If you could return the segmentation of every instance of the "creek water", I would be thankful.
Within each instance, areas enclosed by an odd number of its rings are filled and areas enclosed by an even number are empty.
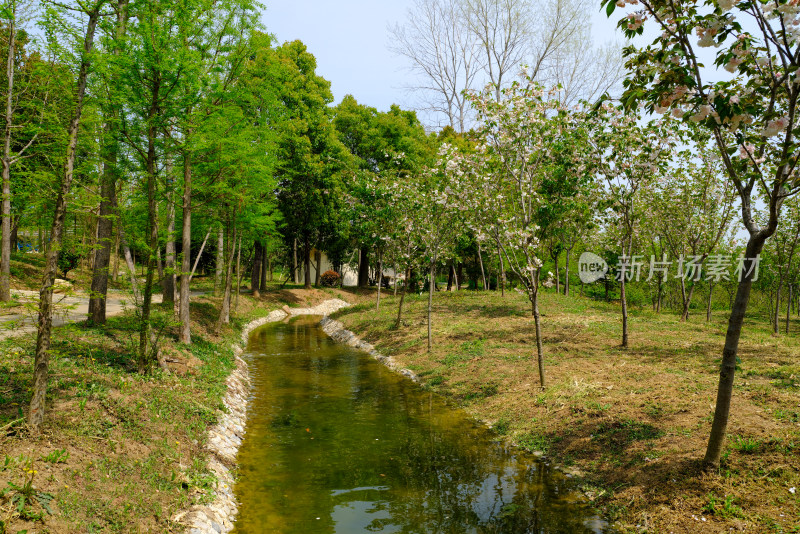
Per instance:
[[[575,496],[570,480],[532,456],[500,442],[490,430],[469,418],[467,414],[355,349],[333,342],[317,324],[318,318],[299,318],[286,323],[271,324],[252,332],[246,354],[253,386],[244,441],[238,453],[239,470],[235,493],[240,504],[235,534],[398,533],[607,533],[606,527]]]

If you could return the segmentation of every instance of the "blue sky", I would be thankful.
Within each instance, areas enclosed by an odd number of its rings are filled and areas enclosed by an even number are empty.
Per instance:
[[[347,94],[353,94],[359,102],[385,111],[394,102],[406,108],[413,108],[414,97],[405,90],[409,76],[404,59],[396,56],[388,49],[389,39],[388,25],[404,21],[407,9],[413,4],[412,0],[347,0],[336,2],[321,0],[267,1],[262,20],[268,31],[276,35],[280,43],[300,38],[317,58],[318,73],[330,81],[336,102]],[[598,11],[594,17],[595,40],[603,42],[619,38],[613,24],[600,12],[598,0]]]

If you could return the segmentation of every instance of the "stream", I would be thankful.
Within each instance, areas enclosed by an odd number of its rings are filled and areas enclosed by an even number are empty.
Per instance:
[[[308,317],[268,325],[253,332],[244,356],[249,365],[252,387],[245,438],[238,454],[239,470],[235,493],[240,504],[235,534],[394,533],[602,533],[611,531],[581,501],[568,478],[527,453],[498,441],[497,436],[458,408],[390,370],[361,351],[334,342],[318,327],[318,318]]]

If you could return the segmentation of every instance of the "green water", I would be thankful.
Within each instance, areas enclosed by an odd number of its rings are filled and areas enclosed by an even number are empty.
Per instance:
[[[535,458],[497,442],[492,433],[469,419],[464,413],[389,370],[365,354],[330,340],[311,318],[266,326],[252,334],[246,355],[253,385],[245,438],[238,456],[240,470],[235,492],[240,504],[235,533],[452,533],[580,533],[603,532],[603,525],[572,497],[569,480],[538,462]]]

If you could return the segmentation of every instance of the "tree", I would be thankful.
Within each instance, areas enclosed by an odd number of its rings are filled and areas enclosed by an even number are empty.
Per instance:
[[[401,110],[398,106],[393,105],[388,112],[379,112],[375,109],[358,104],[352,96],[347,95],[335,109],[334,122],[341,141],[354,157],[356,168],[349,172],[345,183],[348,211],[348,233],[360,251],[359,287],[366,285],[361,275],[368,269],[368,253],[375,249],[378,260],[378,292],[376,306],[380,305],[380,281],[382,274],[381,264],[387,249],[397,230],[398,202],[403,202],[391,191],[396,182],[419,172],[432,158],[431,142],[414,112]]]
[[[500,90],[519,77],[522,66],[527,65],[525,75],[549,86],[561,85],[561,101],[572,103],[580,98],[591,99],[615,87],[621,70],[618,48],[612,45],[596,48],[591,35],[591,0],[416,0],[403,25],[396,25],[390,29],[394,39],[393,51],[409,61],[411,70],[420,77],[412,89],[422,92],[426,110],[443,117],[452,128],[463,133],[468,129],[471,120],[469,103],[462,91],[476,90],[488,83],[494,84],[494,97],[500,100]]]
[[[785,221],[779,225],[773,237],[767,246],[774,262],[774,268],[777,272],[777,283],[775,289],[775,300],[772,312],[773,333],[778,336],[779,330],[781,296],[785,281],[790,281],[800,236],[800,207],[796,197],[788,200],[784,206]],[[791,293],[787,298],[787,307],[791,304]],[[788,318],[786,328],[788,334]]]
[[[119,150],[119,123],[121,116],[121,92],[119,54],[124,45],[128,16],[128,0],[119,0],[115,5],[116,23],[107,40],[106,48],[109,52],[103,71],[108,75],[105,81],[106,94],[104,110],[105,120],[101,153],[103,161],[103,171],[100,187],[100,201],[96,231],[97,241],[94,252],[92,280],[88,310],[89,323],[104,324],[106,320],[106,301],[114,224],[114,215],[116,208],[116,192],[120,173],[118,168]]]
[[[531,305],[531,313],[534,319],[537,346],[536,355],[541,388],[546,386],[540,315],[538,301],[542,262],[539,253],[542,240],[548,236],[542,234],[541,217],[547,210],[546,197],[541,195],[543,181],[551,176],[559,161],[555,153],[564,141],[562,136],[574,127],[573,118],[532,79],[528,78],[524,84],[516,82],[501,91],[502,99],[493,100],[490,89],[471,97],[482,123],[481,132],[483,144],[478,147],[471,178],[485,184],[474,189],[485,193],[477,199],[476,210],[485,205],[484,221],[490,221],[507,264],[521,282]],[[485,203],[487,196],[496,198],[495,202]],[[578,165],[574,170],[580,175],[584,172]]]
[[[662,240],[678,268],[682,304],[681,321],[688,320],[691,300],[698,281],[703,280],[702,271],[710,254],[716,250],[721,241],[729,231],[734,214],[735,193],[730,183],[719,179],[722,173],[721,162],[706,138],[696,136],[690,148],[677,153],[675,165],[658,180],[648,185],[645,193],[644,217],[653,220],[654,237]]]
[[[648,111],[667,112],[705,127],[712,135],[728,176],[739,194],[742,222],[749,235],[735,299],[729,320],[723,352],[714,418],[703,464],[709,469],[718,468],[729,418],[739,341],[760,254],[767,240],[778,229],[783,203],[798,191],[797,166],[798,162],[797,115],[798,93],[794,73],[800,66],[800,47],[797,30],[797,11],[788,4],[727,0],[698,4],[681,0],[668,3],[639,0],[639,7],[620,21],[619,26],[630,37],[643,33],[645,23],[655,26],[659,33],[653,43],[643,48],[626,48],[628,74],[623,101],[629,108],[644,102]],[[703,68],[695,47],[717,47],[714,68],[723,68],[732,75],[721,79]],[[758,224],[753,207],[755,198],[763,199],[766,215],[764,223]],[[603,0],[610,17],[617,5],[613,0]]]
[[[279,123],[277,147],[279,162],[276,169],[279,205],[286,225],[286,236],[290,241],[297,239],[301,249],[305,275],[304,284],[307,289],[311,288],[310,268],[312,247],[317,246],[327,227],[334,225],[339,211],[340,193],[340,174],[347,162],[347,151],[338,139],[330,118],[328,104],[332,102],[329,82],[316,74],[316,60],[301,41],[293,41],[276,48],[276,58],[282,68],[275,73],[279,94],[286,107],[286,117]]]
[[[58,192],[50,235],[50,244],[46,257],[39,303],[36,351],[35,353],[33,394],[29,409],[28,420],[29,427],[34,434],[39,434],[44,417],[49,367],[49,351],[52,331],[53,297],[53,288],[57,267],[58,256],[61,245],[68,198],[73,180],[79,128],[81,123],[88,76],[91,64],[95,33],[98,21],[106,0],[98,0],[84,11],[82,7],[77,8],[78,12],[86,17],[86,24],[79,41],[80,47],[76,52],[78,59],[78,69],[76,78],[72,117],[67,128],[67,142],[60,188]],[[65,22],[60,18],[48,21],[51,25]],[[56,16],[58,12],[54,10],[51,15]]]
[[[501,100],[501,88],[506,87],[508,78],[514,75],[524,61],[529,49],[533,28],[535,28],[533,2],[526,0],[462,0],[461,7],[465,27],[478,39],[481,53],[484,57],[482,65],[490,83],[494,86],[496,99]],[[550,35],[551,39],[556,40],[556,35]],[[563,30],[568,31],[569,25]],[[563,2],[557,2],[560,6]]]
[[[640,126],[641,117],[634,112],[624,115],[621,110],[604,103],[597,107],[594,117],[594,130],[591,139],[594,146],[594,156],[599,176],[605,180],[613,214],[610,218],[610,226],[620,247],[620,260],[616,277],[619,281],[622,319],[622,347],[628,348],[628,306],[626,292],[626,282],[631,280],[637,271],[636,260],[633,256],[636,231],[644,214],[637,199],[645,185],[655,179],[658,172],[663,170],[668,163],[671,150],[675,143],[674,134],[664,122],[653,122]]]
[[[418,89],[423,91],[427,110],[444,115],[450,127],[460,132],[467,130],[469,103],[462,91],[472,88],[481,67],[482,56],[478,39],[474,33],[465,30],[460,0],[415,0],[414,7],[408,11],[406,25],[396,25],[390,30],[396,44],[391,47],[394,52],[407,58],[411,65],[411,70],[422,77]]]
[[[432,349],[433,342],[432,325],[432,311],[433,295],[436,289],[436,273],[438,265],[443,258],[450,257],[459,236],[464,231],[462,226],[467,204],[462,201],[463,193],[464,161],[456,147],[443,143],[438,151],[439,159],[433,166],[426,169],[419,175],[414,187],[418,190],[419,206],[414,212],[420,218],[413,224],[426,258],[429,276],[427,316],[427,344],[428,352]]]

